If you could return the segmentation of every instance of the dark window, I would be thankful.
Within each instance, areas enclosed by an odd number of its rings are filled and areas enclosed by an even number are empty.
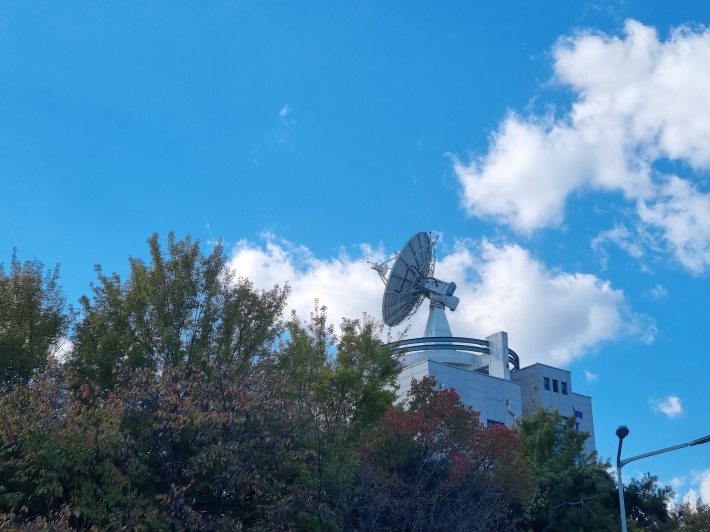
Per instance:
[[[544,389],[549,391],[550,389],[550,380],[548,377],[544,377],[543,379],[544,385]]]
[[[567,383],[565,382],[561,382],[561,392],[562,394],[567,395]]]
[[[558,380],[554,380],[553,378],[553,391],[559,393],[558,382]]]
[[[505,424],[502,422],[489,419],[487,419],[487,426],[500,425],[504,426]]]

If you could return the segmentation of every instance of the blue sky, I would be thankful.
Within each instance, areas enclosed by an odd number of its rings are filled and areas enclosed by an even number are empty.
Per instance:
[[[365,262],[391,256],[416,231],[439,233],[437,275],[457,283],[461,303],[450,319],[454,334],[481,338],[504,329],[524,365],[540,361],[572,370],[574,392],[593,396],[597,446],[603,456],[615,456],[617,425],[629,425],[625,457],[710,434],[707,386],[710,282],[710,9],[701,2],[407,2],[156,2],[0,2],[0,261],[8,262],[15,246],[20,258],[60,264],[68,299],[75,303],[95,278],[94,264],[125,275],[129,256],[146,256],[145,240],[152,232],[190,234],[208,244],[222,237],[238,272],[262,287],[288,282],[293,288],[291,306],[306,316],[316,298],[327,306],[334,322],[368,312],[378,317],[382,284]],[[684,495],[710,497],[710,445],[634,462],[625,469],[627,477],[651,471]],[[410,335],[419,336],[427,313],[423,308],[411,321]]]

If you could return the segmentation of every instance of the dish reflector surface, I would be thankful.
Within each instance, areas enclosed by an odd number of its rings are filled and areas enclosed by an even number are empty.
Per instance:
[[[398,255],[388,277],[383,298],[382,313],[385,324],[391,327],[396,326],[416,312],[426,295],[425,282],[433,273],[435,262],[433,252],[433,243],[428,233],[420,232],[410,238]]]

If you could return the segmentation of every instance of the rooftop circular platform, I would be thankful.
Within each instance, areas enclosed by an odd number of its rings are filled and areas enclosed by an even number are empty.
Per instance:
[[[393,348],[394,354],[410,359],[416,359],[418,355],[426,356],[431,352],[443,354],[441,362],[447,363],[459,366],[476,366],[474,357],[490,356],[490,342],[486,340],[450,336],[448,337],[425,337],[408,339],[392,342],[386,345]],[[508,349],[508,363],[511,370],[520,370],[520,365],[519,357],[512,349]]]

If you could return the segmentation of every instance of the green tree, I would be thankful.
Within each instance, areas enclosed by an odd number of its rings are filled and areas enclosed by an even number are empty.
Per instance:
[[[0,530],[64,529],[70,527],[76,530],[236,530],[242,527],[252,530],[292,529],[294,500],[300,495],[294,481],[293,464],[303,462],[303,456],[290,451],[288,406],[271,360],[256,360],[251,371],[221,382],[199,368],[177,378],[171,365],[158,372],[143,368],[134,371],[105,397],[84,384],[73,394],[66,387],[72,376],[56,363],[38,372],[29,384],[16,387],[13,393],[0,395],[0,517]]]
[[[221,381],[211,376],[217,370],[215,361],[208,361],[208,370],[198,369],[178,377],[170,364],[158,372],[140,368],[116,390],[124,405],[124,432],[129,448],[136,457],[144,474],[131,484],[147,499],[156,501],[163,521],[178,529],[236,530],[242,527],[252,530],[289,528],[292,523],[292,507],[298,494],[291,481],[293,465],[303,458],[292,450],[288,421],[288,403],[270,361],[262,359],[254,362],[252,370]]]
[[[710,532],[710,505],[706,504],[699,498],[694,506],[689,502],[685,502],[679,505],[675,506],[671,512],[670,519],[664,530],[675,530],[693,532]]]
[[[27,382],[36,370],[45,366],[49,357],[56,349],[62,338],[66,335],[72,319],[71,309],[67,309],[64,294],[58,283],[59,275],[59,265],[45,272],[43,264],[37,260],[20,263],[14,249],[8,272],[0,262],[0,381],[8,386],[21,382]]]
[[[82,317],[76,327],[73,339],[72,365],[81,379],[95,383],[104,391],[112,389],[118,375],[129,376],[132,369],[143,368],[159,370],[169,365],[176,371],[190,372],[199,366],[218,380],[226,377],[224,371],[248,371],[253,360],[269,354],[282,329],[281,316],[289,289],[276,287],[268,291],[257,291],[247,279],[239,278],[228,267],[221,243],[217,244],[208,256],[201,252],[199,242],[188,237],[178,241],[172,232],[168,236],[167,253],[162,249],[157,233],[148,239],[151,262],[130,258],[130,275],[124,284],[116,273],[106,276],[97,265],[98,285],[92,286],[93,297],[81,297]]]
[[[520,436],[521,452],[532,468],[534,482],[536,486],[536,494],[528,508],[527,524],[534,531],[588,531],[613,530],[618,516],[615,484],[608,471],[610,464],[599,459],[596,452],[586,453],[583,446],[589,434],[575,431],[575,418],[564,419],[557,411],[552,412],[541,409],[532,415],[519,419],[516,425]]]
[[[647,473],[640,480],[632,479],[630,483],[624,487],[624,497],[627,519],[633,522],[636,527],[649,531],[658,531],[664,529],[664,524],[668,522],[670,518],[668,506],[675,494],[670,486],[658,486],[658,477]]]
[[[123,409],[121,423],[122,436],[144,473],[130,484],[149,500],[157,501],[162,522],[178,528],[234,529],[239,526],[258,527],[264,522],[288,524],[289,486],[285,485],[292,456],[287,424],[289,403],[284,400],[277,374],[274,350],[283,331],[282,314],[288,293],[287,287],[261,292],[228,268],[223,249],[219,243],[207,257],[189,237],[179,241],[170,233],[166,250],[162,249],[157,234],[148,239],[151,263],[130,259],[130,275],[124,284],[118,275],[104,276],[98,268],[99,280],[91,299],[82,297],[83,315],[75,330],[71,363],[75,391],[86,385],[90,395],[121,398]]]
[[[155,504],[137,492],[134,481],[145,473],[135,455],[129,451],[126,438],[121,429],[123,406],[121,399],[113,394],[105,399],[91,396],[85,386],[76,397],[66,392],[66,372],[56,362],[38,372],[30,384],[18,386],[13,393],[0,395],[0,416],[4,422],[0,425],[0,528],[22,530],[48,528],[51,523],[56,529],[69,528],[87,530],[93,526],[100,529],[117,530],[124,527],[137,530],[155,529],[159,524]]]
[[[288,337],[280,349],[278,363],[291,406],[291,427],[294,446],[305,458],[299,465],[300,472],[296,481],[308,494],[307,502],[299,510],[298,524],[300,528],[322,530],[337,529],[337,505],[352,483],[359,460],[355,451],[369,428],[375,425],[395,399],[396,379],[399,367],[390,349],[381,345],[380,336],[383,325],[367,316],[360,320],[343,319],[338,336],[327,323],[325,307],[315,309],[309,322],[304,325],[295,314],[288,323]]]

